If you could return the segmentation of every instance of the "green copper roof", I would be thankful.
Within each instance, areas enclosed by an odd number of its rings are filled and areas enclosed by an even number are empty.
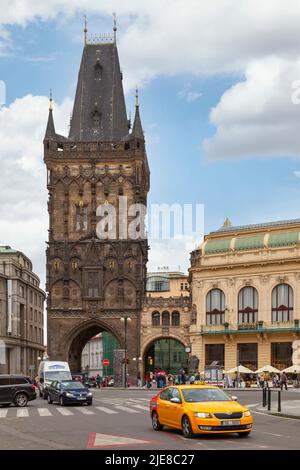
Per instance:
[[[270,234],[268,244],[269,247],[274,247],[287,246],[296,245],[299,240],[299,232],[297,231],[290,231],[292,232],[274,233]]]
[[[228,251],[230,246],[231,238],[227,238],[229,239],[210,240],[206,243],[205,248],[205,253],[208,254]]]
[[[264,247],[263,243],[264,239],[264,234],[260,235],[246,236],[237,237],[235,243],[235,247],[234,245],[235,250],[242,250],[257,249],[262,248]]]
[[[264,247],[264,239],[267,232],[250,236],[238,235],[235,237],[229,238],[220,238],[207,240],[205,245],[204,252],[206,254],[212,254],[226,252],[232,247],[233,251],[241,251],[263,249]],[[272,248],[294,246],[299,243],[299,231],[290,231],[270,233],[266,247],[267,248]],[[235,242],[231,245],[231,241],[235,238]]]
[[[0,246],[0,253],[17,253],[17,250],[12,249],[10,246]]]

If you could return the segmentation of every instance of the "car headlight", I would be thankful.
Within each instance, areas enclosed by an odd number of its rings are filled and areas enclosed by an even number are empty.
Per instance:
[[[90,396],[92,396],[92,392],[88,392],[87,395],[88,396],[92,397]]]
[[[196,412],[194,413],[195,417],[200,418],[210,418],[212,417],[210,413],[200,412]]]
[[[251,416],[251,412],[248,410],[244,412],[244,417],[248,417]]]
[[[73,394],[68,392],[65,392],[65,395],[68,397],[73,397]]]

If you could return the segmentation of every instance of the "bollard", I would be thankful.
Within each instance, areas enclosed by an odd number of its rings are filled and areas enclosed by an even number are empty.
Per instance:
[[[278,391],[278,412],[281,412],[281,391]]]
[[[266,390],[264,387],[262,390],[262,406],[265,407],[266,405]]]
[[[268,411],[272,410],[271,409],[271,391],[269,388],[267,392],[268,402]]]

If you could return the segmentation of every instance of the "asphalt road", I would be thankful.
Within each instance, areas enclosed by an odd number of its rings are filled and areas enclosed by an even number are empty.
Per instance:
[[[259,450],[300,449],[300,420],[271,416],[255,411],[255,408],[261,405],[261,392],[255,391],[233,391],[232,394],[237,395],[241,404],[250,405],[254,415],[254,428],[249,438],[241,439],[236,435],[201,436],[191,439],[185,439],[178,430],[167,429],[157,433],[152,428],[148,410],[149,398],[156,393],[152,390],[107,390],[103,389],[94,391],[94,401],[92,407],[80,406],[61,407],[57,405],[50,405],[45,401],[39,398],[31,403],[24,409],[19,409],[12,406],[8,408],[0,408],[0,449],[43,449],[47,450],[64,449],[86,449],[90,448],[136,450],[146,449],[155,450],[206,450],[255,449]],[[300,400],[300,392],[283,392],[283,400]]]

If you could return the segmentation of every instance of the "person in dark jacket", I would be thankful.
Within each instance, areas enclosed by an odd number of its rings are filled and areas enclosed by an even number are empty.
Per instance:
[[[284,372],[281,374],[280,385],[281,390],[283,390],[283,387],[285,387],[285,390],[289,390],[287,388],[287,377],[285,373]]]

